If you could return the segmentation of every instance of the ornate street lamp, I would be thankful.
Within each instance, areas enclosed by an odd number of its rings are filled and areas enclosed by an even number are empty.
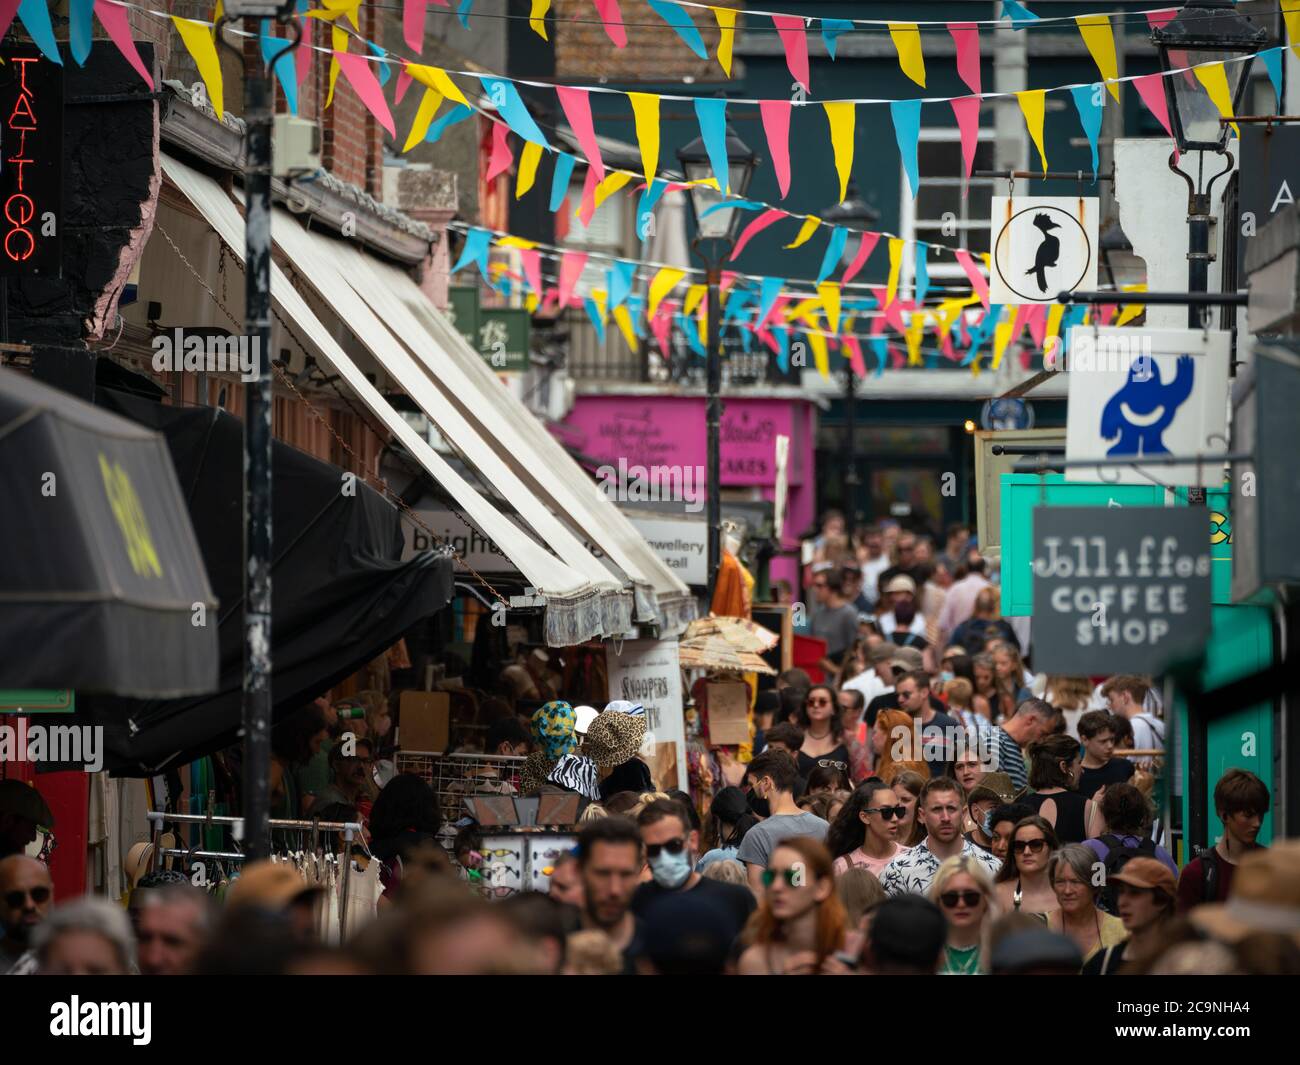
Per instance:
[[[707,408],[707,452],[708,593],[711,601],[721,560],[720,451],[721,400],[720,295],[721,268],[734,244],[743,211],[725,205],[724,189],[698,183],[689,185],[688,197],[695,235],[691,246],[705,263],[707,288]],[[759,159],[728,124],[725,137],[728,172],[726,177],[731,198],[744,198]],[[688,182],[702,182],[714,176],[721,185],[722,175],[715,175],[702,136],[679,149],[678,158]]]

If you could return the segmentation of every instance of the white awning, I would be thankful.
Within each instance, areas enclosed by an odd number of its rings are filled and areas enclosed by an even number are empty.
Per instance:
[[[413,430],[346,355],[280,269],[272,263],[272,292],[275,302],[317,349],[316,354],[345,380],[354,393],[393,434],[486,536],[490,536],[546,600],[546,636],[550,646],[565,646],[626,632],[631,628],[631,598],[601,565],[577,542],[580,556],[564,538],[576,541],[562,526],[558,531],[561,544],[578,565],[550,553],[500,513]],[[419,389],[437,394],[400,346],[345,284],[326,296],[365,345],[414,398]],[[241,263],[244,255],[244,222],[237,206],[213,179],[164,154],[163,167],[167,176],[191,201]],[[520,488],[520,498],[511,497],[535,530],[534,516],[545,526],[547,519],[559,526],[543,506]],[[295,220],[292,228],[302,232]]]
[[[664,637],[678,635],[695,616],[696,603],[688,588],[657,555],[639,532],[526,406],[511,393],[405,272],[366,256],[353,247],[320,235],[302,234],[316,243],[311,249],[312,261],[327,261],[401,338],[447,401],[472,423],[516,474],[558,513],[565,515],[631,579],[638,593],[637,620],[657,622]],[[277,241],[287,227],[276,226]]]

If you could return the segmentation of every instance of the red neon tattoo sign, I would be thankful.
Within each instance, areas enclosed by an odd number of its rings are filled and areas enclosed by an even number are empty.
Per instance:
[[[35,234],[28,227],[36,217],[36,206],[24,190],[25,167],[36,161],[25,156],[27,133],[38,130],[38,122],[34,108],[34,96],[27,82],[27,64],[38,61],[30,57],[13,57],[12,62],[17,66],[19,91],[12,109],[6,119],[6,129],[17,136],[17,153],[4,158],[5,169],[16,168],[16,190],[6,199],[0,212],[8,226],[0,245],[4,253],[12,262],[26,261],[36,250]]]

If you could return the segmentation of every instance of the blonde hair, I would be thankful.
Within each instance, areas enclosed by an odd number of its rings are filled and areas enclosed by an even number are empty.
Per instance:
[[[970,877],[985,900],[986,912],[981,924],[980,937],[980,970],[987,973],[992,950],[990,940],[992,925],[999,915],[993,880],[986,869],[974,858],[968,855],[956,855],[943,861],[936,871],[927,896],[938,907],[940,896],[944,892],[949,881],[958,875],[965,874]]]
[[[877,877],[869,869],[859,866],[852,866],[836,878],[836,890],[844,907],[849,925],[852,929],[857,926],[863,915],[873,910],[886,899],[886,894]]]
[[[965,709],[970,709],[973,692],[973,686],[970,681],[964,678],[957,677],[949,681],[944,685],[943,694],[947,696],[949,706]]]
[[[1090,704],[1093,686],[1090,680],[1086,677],[1077,676],[1049,675],[1046,679],[1044,694],[1045,699],[1056,707],[1067,710],[1082,709],[1086,710]]]
[[[565,954],[565,970],[568,975],[617,975],[622,969],[621,953],[607,934],[598,930],[581,930],[567,936]]]
[[[710,862],[701,873],[702,877],[712,880],[744,886],[747,885],[747,876],[743,865],[735,859],[721,859]]]
[[[583,823],[609,817],[610,815],[606,809],[602,805],[593,802],[588,804],[579,816],[578,823]]]
[[[672,801],[671,796],[663,792],[654,791],[640,794],[635,805],[628,810],[626,816],[635,821],[646,807],[652,803],[659,800]],[[691,826],[689,824],[685,826],[689,832]]]

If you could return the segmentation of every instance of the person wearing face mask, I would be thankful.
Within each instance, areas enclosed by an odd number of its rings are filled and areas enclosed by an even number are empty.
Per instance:
[[[639,886],[633,896],[630,907],[636,917],[644,917],[654,905],[666,896],[690,894],[693,898],[706,899],[730,919],[726,934],[729,939],[734,939],[745,925],[756,906],[754,894],[741,886],[703,877],[695,869],[699,846],[699,833],[691,827],[689,816],[679,801],[668,799],[660,799],[647,804],[636,818],[653,879]]]

